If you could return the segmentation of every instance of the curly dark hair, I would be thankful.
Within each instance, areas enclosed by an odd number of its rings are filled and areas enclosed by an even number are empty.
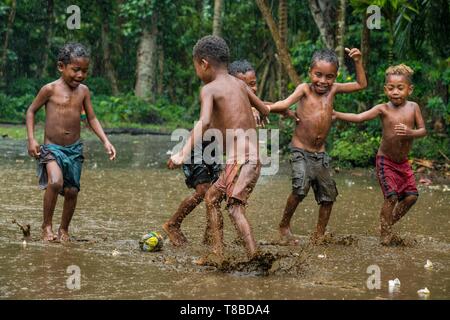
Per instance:
[[[62,61],[61,62],[66,65],[70,63],[72,58],[90,58],[89,52],[88,51],[85,46],[79,43],[67,43],[59,50],[58,57],[58,62]]]
[[[335,64],[336,68],[339,69],[339,61],[335,51],[330,49],[320,49],[322,50],[315,51],[312,57],[310,65],[310,68],[314,67],[317,61],[325,61],[330,63]]]
[[[255,71],[253,67],[248,61],[244,59],[245,60],[237,60],[233,62],[229,65],[228,70],[231,75],[235,76],[239,73],[245,74],[246,72],[251,71]]]
[[[400,65],[390,66],[388,68],[385,72],[385,78],[387,81],[388,76],[393,75],[401,75],[405,77],[409,83],[412,83],[412,77],[414,73],[413,69],[408,66],[404,64],[398,64]]]
[[[202,38],[196,43],[193,49],[193,54],[194,58],[198,60],[203,59],[214,62],[220,64],[224,64],[228,65],[229,59],[229,48],[225,40],[217,36],[210,35]]]

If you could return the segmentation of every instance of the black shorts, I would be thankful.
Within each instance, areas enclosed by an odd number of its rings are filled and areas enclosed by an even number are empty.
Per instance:
[[[318,204],[325,202],[335,202],[338,194],[335,181],[331,178],[329,166],[331,158],[326,152],[313,153],[299,148],[291,147],[291,157],[290,161],[292,166],[292,184],[293,192],[303,198],[307,195],[311,185],[314,191],[315,197]]]
[[[183,164],[183,171],[186,177],[185,182],[188,188],[192,188],[195,189],[197,185],[205,183],[214,183],[218,178],[220,174],[221,170],[221,165],[217,164],[208,165],[210,164],[201,163],[203,164]]]

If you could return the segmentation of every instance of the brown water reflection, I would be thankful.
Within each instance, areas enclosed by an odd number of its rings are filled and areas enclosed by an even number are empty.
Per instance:
[[[251,273],[221,273],[212,268],[196,266],[192,261],[202,255],[207,249],[201,245],[205,220],[205,209],[203,204],[184,221],[183,229],[191,244],[183,249],[176,249],[166,242],[161,253],[141,253],[138,248],[138,240],[144,232],[161,229],[162,224],[190,192],[185,186],[183,172],[164,169],[169,140],[168,136],[112,136],[119,153],[118,161],[109,163],[98,141],[86,141],[86,157],[78,206],[71,227],[72,236],[90,241],[65,244],[44,244],[39,241],[32,241],[23,249],[20,230],[9,221],[13,218],[31,224],[32,236],[37,240],[42,217],[42,192],[38,190],[34,174],[35,163],[26,156],[25,143],[0,139],[0,227],[0,297],[19,299],[92,299],[96,298],[153,299],[418,299],[417,290],[426,287],[431,291],[430,299],[448,299],[450,295],[450,241],[449,192],[438,189],[421,188],[419,201],[397,228],[400,234],[418,240],[416,246],[403,248],[386,248],[379,245],[377,237],[378,212],[383,197],[371,171],[346,172],[335,175],[340,194],[329,223],[329,230],[337,236],[352,235],[358,240],[354,245],[333,245],[312,247],[307,244],[307,237],[315,226],[318,208],[311,194],[298,208],[293,220],[293,231],[303,237],[300,247],[289,247],[262,245],[263,249],[275,253],[297,253],[289,259],[303,259],[301,270],[286,269],[283,263],[278,264],[267,277]],[[290,187],[289,167],[285,162],[276,176],[261,178],[252,196],[248,212],[257,240],[266,245],[277,238],[277,227]],[[244,256],[243,248],[234,244],[235,234],[229,219],[225,218],[226,251]],[[369,265],[378,265],[381,270],[381,290],[369,290],[366,286]],[[81,271],[81,290],[69,290],[66,286],[69,265],[78,265]],[[388,293],[388,279],[400,278],[401,284],[399,292]],[[63,204],[60,197],[53,223],[58,226]],[[424,265],[428,258],[434,263],[434,270],[425,270]],[[112,255],[113,250],[117,250],[120,254]]]

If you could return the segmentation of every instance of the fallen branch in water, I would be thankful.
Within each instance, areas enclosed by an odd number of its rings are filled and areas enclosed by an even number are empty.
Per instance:
[[[450,162],[450,159],[440,150],[437,151],[445,158],[447,162]]]
[[[30,224],[27,224],[24,226],[18,222],[14,219],[11,222],[14,224],[18,225],[23,233],[24,239],[27,240],[31,239],[31,235],[30,228],[31,230]]]

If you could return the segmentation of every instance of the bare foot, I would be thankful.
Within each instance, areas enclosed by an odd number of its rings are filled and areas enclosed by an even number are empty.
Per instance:
[[[58,231],[58,240],[62,242],[70,242],[70,237],[67,230],[66,230],[59,228]]]
[[[381,245],[388,246],[404,246],[405,244],[405,243],[404,239],[393,233],[382,236],[381,235],[380,241]]]
[[[162,227],[168,236],[171,242],[174,246],[181,246],[187,243],[188,242],[186,238],[179,228],[172,226],[167,222],[165,223],[164,223]]]
[[[201,266],[213,266],[217,267],[221,266],[224,260],[224,258],[214,253],[210,253],[206,255],[201,257],[200,258],[193,261],[194,263],[195,264]]]
[[[42,228],[42,235],[41,237],[44,242],[46,242],[55,241],[57,238],[54,234],[51,226],[47,226]]]
[[[285,228],[280,227],[279,229],[280,235],[280,244],[283,245],[298,245],[299,243],[299,239],[292,234],[289,227]]]
[[[333,235],[326,235],[315,232],[311,235],[310,240],[311,244],[316,245],[321,245],[325,244],[329,241],[332,236]]]

